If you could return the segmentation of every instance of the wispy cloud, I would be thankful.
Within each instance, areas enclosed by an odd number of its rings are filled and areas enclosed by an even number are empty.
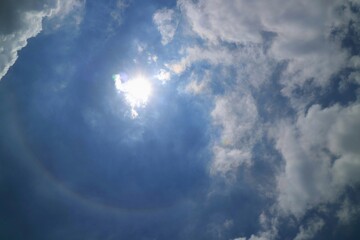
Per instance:
[[[177,15],[175,11],[171,9],[165,9],[167,8],[159,10],[154,14],[153,19],[154,23],[156,24],[162,38],[161,42],[164,46],[165,45],[172,41],[176,32],[176,30],[178,26],[179,20]]]
[[[295,240],[307,240],[314,239],[314,238],[318,232],[322,229],[325,224],[324,220],[320,218],[316,218],[314,219],[310,219],[312,220],[307,223],[306,227],[302,226],[300,226],[300,230],[299,232],[294,239]]]
[[[252,151],[252,145],[256,140],[259,134],[257,127],[258,115],[257,108],[251,95],[244,92],[242,93],[236,91],[215,99],[215,106],[211,114],[213,119],[214,124],[222,129],[221,132],[220,139],[213,148],[214,156],[212,167],[212,172],[226,174],[230,173],[238,167],[242,165],[251,165]]]
[[[110,16],[111,14],[112,19],[117,25],[121,25],[123,20],[123,13],[125,10],[125,9],[129,7],[131,3],[131,0],[117,0],[115,4],[115,8],[114,9],[110,11]]]
[[[158,74],[154,76],[156,77],[154,78],[156,78],[164,84],[165,83],[171,79],[171,75],[170,72],[169,72],[164,69],[160,69]]]

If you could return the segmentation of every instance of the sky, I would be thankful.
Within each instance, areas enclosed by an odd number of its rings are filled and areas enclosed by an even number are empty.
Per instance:
[[[0,240],[116,240],[120,239],[151,240],[175,239],[184,240],[255,240],[360,239],[360,0],[253,0],[66,0],[1,0],[0,8]]]

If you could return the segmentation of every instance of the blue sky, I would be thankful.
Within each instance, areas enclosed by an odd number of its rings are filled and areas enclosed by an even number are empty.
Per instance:
[[[111,0],[98,1],[82,0],[3,0],[0,6],[0,239],[54,240],[175,239],[273,240],[278,239],[356,239],[360,237],[360,104],[359,99],[360,69],[360,4],[358,0],[310,1],[258,0],[254,1],[192,0],[163,1]]]

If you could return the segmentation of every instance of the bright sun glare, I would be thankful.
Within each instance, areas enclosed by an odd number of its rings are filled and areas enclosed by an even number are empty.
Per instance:
[[[152,87],[150,83],[146,78],[141,76],[131,79],[127,81],[122,81],[121,76],[117,73],[114,77],[115,86],[118,91],[123,93],[128,104],[130,105],[131,109],[131,114],[133,118],[136,118],[138,115],[136,108],[142,107],[146,106],[147,103],[152,91]]]

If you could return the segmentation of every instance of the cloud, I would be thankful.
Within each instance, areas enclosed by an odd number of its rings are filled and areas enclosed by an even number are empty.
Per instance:
[[[212,162],[211,169],[211,174],[233,175],[237,168],[241,166],[251,166],[252,162],[252,150],[253,146],[262,134],[260,125],[258,120],[259,116],[256,101],[250,91],[253,87],[258,88],[269,78],[273,69],[273,61],[264,55],[263,48],[257,45],[250,44],[245,46],[240,46],[234,49],[230,49],[225,46],[219,46],[211,45],[202,47],[200,46],[194,46],[183,49],[183,57],[179,60],[165,65],[174,73],[180,75],[197,64],[204,62],[212,66],[202,74],[195,70],[191,70],[191,76],[185,88],[187,92],[195,94],[208,94],[214,97],[214,108],[211,113],[214,126],[220,129],[219,139],[215,140],[212,148],[214,157]],[[211,86],[214,82],[224,87],[224,93],[215,97],[212,92]]]
[[[252,150],[252,146],[260,134],[256,129],[258,120],[258,113],[256,105],[252,96],[244,92],[235,91],[226,95],[217,97],[215,100],[215,106],[211,114],[213,120],[213,124],[221,128],[220,140],[215,142],[213,149],[214,157],[211,169],[212,173],[230,174],[240,166],[243,165],[251,165]]]
[[[346,187],[354,186],[360,183],[360,178],[358,174],[360,170],[360,152],[358,147],[360,143],[360,104],[356,103],[346,107],[338,105],[322,109],[319,105],[315,105],[310,108],[306,115],[299,116],[295,123],[282,123],[278,134],[275,139],[277,148],[282,155],[285,161],[285,166],[284,173],[280,175],[278,179],[279,199],[279,204],[282,209],[290,212],[298,216],[303,214],[306,210],[316,206],[321,203],[335,202],[340,195],[344,193]]]
[[[160,10],[159,10],[154,14],[153,19],[154,23],[156,24],[159,31],[161,35],[162,39],[161,44],[165,45],[172,41],[173,38],[176,32],[176,31],[178,24],[178,19],[174,10],[165,8]]]
[[[352,222],[355,218],[359,216],[360,212],[360,206],[357,204],[352,203],[349,199],[344,199],[346,200],[342,203],[340,208],[337,213],[337,216],[341,224],[348,224]]]
[[[352,82],[354,82],[360,85],[360,56],[354,56],[350,59],[348,67],[349,67],[355,70],[351,73],[350,72],[349,80]]]
[[[164,69],[160,69],[159,73],[156,76],[155,74],[155,78],[156,78],[164,84],[165,83],[171,79],[171,75],[170,72],[169,72]]]
[[[293,98],[295,88],[307,84],[310,80],[314,86],[326,87],[331,77],[345,67],[349,60],[349,52],[342,47],[342,40],[347,33],[347,27],[351,22],[358,21],[359,17],[351,10],[351,6],[356,5],[356,1],[345,1],[315,2],[308,0],[303,2],[278,0],[266,1],[262,0],[249,2],[244,0],[233,2],[226,2],[219,0],[199,1],[179,0],[178,4],[193,33],[213,45],[220,45],[224,43],[234,43],[240,45],[256,44],[269,45],[268,56],[280,61],[286,61],[288,65],[281,80],[284,95]],[[272,33],[273,37],[268,44],[269,40],[265,33]],[[296,106],[301,107],[300,101],[292,101]],[[178,65],[174,65],[179,69],[183,69]],[[280,11],[277,6],[282,6]]]
[[[114,22],[118,24],[116,25],[121,25],[123,20],[123,13],[126,8],[128,8],[131,2],[131,0],[117,0],[115,4],[115,8],[109,12]]]
[[[180,50],[182,56],[180,59],[166,64],[169,69],[176,74],[180,75],[197,63],[201,63],[205,62],[214,67],[220,66],[227,67],[227,71],[236,70],[236,75],[234,81],[258,88],[264,83],[269,80],[271,74],[274,69],[275,65],[273,60],[265,54],[262,46],[254,44],[248,44],[232,49],[222,45],[212,45],[202,46],[194,45]],[[225,75],[223,81],[229,77]]]
[[[321,101],[317,98],[331,88],[335,78],[345,85],[349,82],[360,83],[359,59],[344,42],[349,33],[349,25],[359,22],[358,1],[343,1],[339,0],[314,2],[307,0],[301,2],[293,0],[251,1],[239,0],[234,2],[215,0],[178,0],[177,6],[188,29],[182,28],[184,36],[196,37],[196,41],[185,42],[179,51],[179,57],[164,65],[173,73],[186,78],[186,91],[196,94],[205,94],[212,97],[213,108],[211,112],[212,123],[217,132],[211,144],[213,156],[210,166],[211,174],[235,177],[241,167],[252,168],[259,159],[254,158],[254,147],[261,141],[266,129],[270,129],[273,145],[279,153],[276,172],[271,173],[277,178],[274,188],[277,208],[274,215],[294,215],[300,219],[310,210],[329,203],[343,204],[342,210],[338,212],[338,217],[346,220],[347,213],[356,212],[354,207],[348,207],[339,200],[346,194],[346,189],[357,186],[360,182],[360,153],[356,146],[360,146],[360,114],[358,102],[347,103],[347,106],[334,103],[326,108],[316,104]],[[301,227],[297,239],[312,238],[323,226],[326,222],[319,218]],[[277,222],[264,228],[250,239],[272,239],[277,235]],[[281,109],[283,113],[271,120],[261,114],[265,100],[268,109]],[[266,97],[273,94],[278,96],[279,101],[273,102]],[[343,79],[337,78],[344,71],[348,73]],[[204,78],[200,78],[204,71],[208,72]],[[273,153],[261,152],[259,156]]]
[[[304,51],[308,52],[316,49],[319,40],[328,35],[335,28],[344,26],[352,17],[351,13],[348,8],[350,3],[354,3],[354,1],[339,1],[335,0],[324,4],[324,2],[314,2],[307,0],[299,5],[297,1],[272,0],[272,1],[261,0],[249,2],[241,0],[235,2],[224,2],[220,0],[212,0],[208,1],[202,0],[196,2],[188,0],[179,0],[178,5],[186,17],[192,29],[197,35],[214,43],[218,43],[222,41],[230,42],[243,43],[249,42],[256,43],[262,43],[263,39],[262,32],[272,32],[276,33],[278,37],[276,41],[279,45],[286,47],[282,51],[290,53],[297,53],[304,54]],[[347,11],[339,11],[344,7]],[[280,11],[277,6],[282,6]]]
[[[234,57],[231,52],[227,49],[223,47],[212,46],[205,48],[198,46],[194,46],[192,47],[188,47],[183,50],[185,56],[178,60],[174,62],[165,65],[172,71],[177,74],[181,74],[189,67],[194,64],[198,62],[205,61],[213,65],[220,65],[220,64],[229,66],[232,64]]]
[[[274,235],[272,233],[268,232],[263,232],[258,235],[251,235],[248,239],[244,237],[236,238],[233,240],[269,240],[274,239]]]
[[[307,226],[306,227],[302,226],[300,226],[300,231],[296,236],[294,239],[295,240],[307,240],[314,239],[314,238],[318,232],[322,229],[325,224],[324,220],[320,218],[315,218],[308,222]]]
[[[260,233],[250,235],[250,238],[242,237],[234,239],[235,240],[266,240],[277,239],[278,229],[277,231],[278,220],[276,217],[271,219],[269,219],[267,215],[263,212],[262,212],[259,217],[259,222],[263,231],[258,232]]]
[[[206,89],[207,85],[208,84],[204,81],[199,82],[195,80],[192,80],[188,85],[187,83],[185,90],[190,93],[197,94],[201,93],[202,92]]]
[[[190,77],[191,78],[190,82],[186,85],[185,90],[186,92],[197,95],[203,93],[209,89],[209,84],[211,79],[211,75],[210,71],[206,71],[204,75],[201,80],[199,78],[196,74],[192,73]]]
[[[341,1],[321,2],[305,1],[299,5],[298,1],[275,0],[271,1],[246,1],[226,2],[218,0],[200,1],[178,0],[178,6],[194,35],[205,41],[203,48],[197,45],[183,49],[184,55],[181,59],[168,65],[169,69],[180,75],[194,64],[204,61],[214,66],[219,65],[228,67],[229,73],[232,67],[236,68],[235,84],[225,90],[225,95],[214,97],[213,123],[221,129],[220,138],[227,141],[227,146],[216,143],[213,148],[214,156],[212,168],[224,173],[243,165],[250,165],[251,150],[260,134],[258,121],[259,117],[252,87],[259,88],[270,81],[277,63],[285,62],[286,66],[279,77],[281,94],[288,98],[294,109],[300,116],[294,127],[291,122],[281,121],[277,123],[280,127],[280,132],[276,137],[276,147],[282,155],[286,164],[283,175],[278,177],[279,201],[281,208],[296,214],[302,213],[307,209],[327,201],[334,201],[345,186],[360,181],[354,172],[358,170],[358,154],[350,142],[358,144],[355,134],[358,127],[354,121],[358,121],[357,104],[344,108],[338,105],[322,110],[319,105],[314,105],[305,116],[301,116],[307,104],[315,99],[296,93],[297,88],[302,89],[308,86],[325,88],[329,85],[331,77],[346,67],[351,66],[356,69],[358,61],[356,57],[351,58],[347,49],[343,48],[342,40],[347,33],[349,22],[359,19],[350,7],[357,2],[351,1]],[[195,89],[198,85],[190,81],[189,85]],[[356,80],[357,76],[355,72],[350,76]],[[266,33],[272,33],[272,38],[267,37]],[[277,6],[282,6],[280,12]]]
[[[220,0],[203,1],[203,0],[196,2],[185,0],[181,0],[177,2],[186,17],[193,31],[202,38],[203,38],[213,43],[218,43],[219,41],[238,42],[258,42],[261,38],[258,30],[261,26],[260,22],[256,14],[249,14],[252,13],[256,13],[254,7],[255,3],[242,4],[241,0],[236,3],[220,1]],[[238,14],[240,13],[248,13],[246,14]]]
[[[90,158],[86,168],[97,171],[98,158],[109,159],[109,164],[100,163],[99,173],[106,172],[108,177],[98,185],[90,184],[81,176],[74,186],[82,186],[83,181],[94,190],[88,195],[95,198],[99,189],[112,199],[118,199],[139,206],[148,201],[155,205],[164,198],[165,203],[184,199],[184,206],[179,207],[180,214],[174,212],[172,208],[156,213],[136,213],[130,223],[139,222],[135,230],[122,233],[137,237],[143,233],[149,238],[172,236],[179,239],[215,239],[228,239],[240,236],[237,240],[267,240],[276,238],[278,224],[272,215],[279,214],[275,210],[267,216],[262,212],[257,226],[257,215],[274,202],[280,211],[301,217],[306,215],[306,211],[328,203],[335,203],[341,207],[335,210],[340,222],[349,222],[358,214],[358,207],[350,200],[339,202],[348,189],[359,184],[359,125],[360,119],[359,102],[326,106],[313,104],[305,108],[297,107],[296,100],[303,104],[310,101],[302,94],[295,96],[294,91],[310,82],[315,86],[326,87],[331,77],[344,68],[359,69],[359,59],[352,56],[340,43],[346,31],[335,37],[331,31],[346,25],[353,17],[345,1],[314,2],[308,1],[233,1],[207,0],[189,1],[181,0],[177,10],[162,9],[155,13],[153,20],[159,29],[165,49],[156,54],[168,53],[173,58],[170,42],[181,32],[176,29],[177,11],[180,10],[192,31],[188,36],[197,38],[185,43],[179,51],[180,57],[169,62],[155,77],[164,82],[169,80],[173,73],[179,75],[173,85],[186,86],[185,91],[197,94],[206,94],[206,107],[211,107],[210,116],[203,116],[208,109],[182,96],[175,96],[169,87],[159,92],[164,93],[154,105],[159,111],[140,121],[133,121],[127,126],[123,120],[121,107],[104,91],[98,91],[97,86],[104,86],[98,77],[112,66],[100,67],[96,74],[86,73],[91,79],[90,84],[79,98],[76,88],[83,84],[72,84],[70,99],[82,100],[76,105],[65,108],[56,115],[69,116],[70,130],[80,136],[73,140],[81,145],[79,154],[72,154],[79,146],[73,143],[68,156],[86,155]],[[305,222],[300,221],[293,227],[299,231],[295,240],[313,238],[325,226],[325,220],[318,218]],[[286,100],[292,102],[293,112],[287,113],[270,120],[262,115],[262,104],[286,111]],[[25,35],[25,40],[41,31],[41,21],[46,17],[56,15],[43,10],[51,8],[42,6],[43,15],[39,16],[37,28],[30,27],[31,13],[25,29],[38,29],[36,33]],[[84,125],[77,113],[85,103],[85,120],[90,126],[99,130],[90,133],[97,141],[90,141],[88,128],[77,128]],[[61,128],[69,130],[63,119],[54,118],[56,122],[52,136],[73,136],[61,132]],[[157,62],[157,57],[149,53],[145,45],[138,45],[138,54],[142,53],[149,64]],[[115,80],[115,86],[124,93],[130,92],[118,76]],[[235,184],[225,184],[216,175],[238,178]],[[138,203],[132,201],[136,198],[126,196],[135,191],[146,198]],[[185,225],[193,229],[195,235],[178,235]],[[280,103],[267,98],[269,94],[281,94],[285,96]],[[259,187],[252,185],[256,178],[266,179],[268,185]],[[271,130],[272,141],[262,141],[266,126]],[[206,163],[210,163],[211,182],[202,171]],[[113,229],[105,227],[103,232],[94,238],[104,236]],[[267,191],[275,194],[263,201],[265,187]],[[210,127],[214,135],[208,136],[208,119],[212,123]],[[118,10],[126,7],[123,1],[118,1]],[[120,63],[127,61],[112,51]],[[267,162],[266,154],[278,160]],[[355,71],[350,76],[356,82],[358,77]],[[64,173],[67,177],[76,173],[76,170]],[[213,205],[209,204],[210,194],[215,199]],[[125,214],[123,222],[129,222],[129,215]],[[164,224],[156,223],[156,218],[162,218]],[[158,63],[152,65],[162,65],[162,58],[160,54]],[[62,161],[56,161],[61,164],[55,168],[64,169]],[[276,68],[280,65],[285,67],[279,73]],[[80,71],[77,77],[81,79],[85,71]],[[210,137],[210,154],[206,147]],[[100,201],[106,200],[104,194],[100,194]],[[113,216],[103,221],[106,226]],[[138,145],[122,144],[136,141]],[[132,105],[133,117],[137,113]],[[257,148],[260,143],[264,145],[263,149]],[[278,176],[276,181],[272,180],[273,175]],[[141,66],[142,57],[136,65]],[[114,186],[122,191],[113,191]],[[63,159],[67,151],[58,158]],[[159,46],[147,45],[153,49]],[[21,48],[14,47],[16,53]],[[150,149],[154,154],[146,154]],[[88,174],[94,171],[81,171]],[[94,145],[102,147],[99,151]],[[198,228],[196,224],[207,227]],[[172,217],[167,217],[168,211]]]
[[[72,10],[74,5],[78,5],[80,1],[74,0],[70,1],[48,0],[37,1],[33,0],[23,0],[17,1],[5,0],[0,2],[0,47],[0,79],[2,79],[8,71],[10,67],[14,64],[18,56],[17,52],[27,45],[27,40],[32,37],[35,37],[42,29],[42,22],[45,17],[51,18],[57,16],[57,17],[68,14]]]
[[[129,0],[117,0],[116,5],[117,8],[120,9],[124,9],[128,7],[131,1]]]

